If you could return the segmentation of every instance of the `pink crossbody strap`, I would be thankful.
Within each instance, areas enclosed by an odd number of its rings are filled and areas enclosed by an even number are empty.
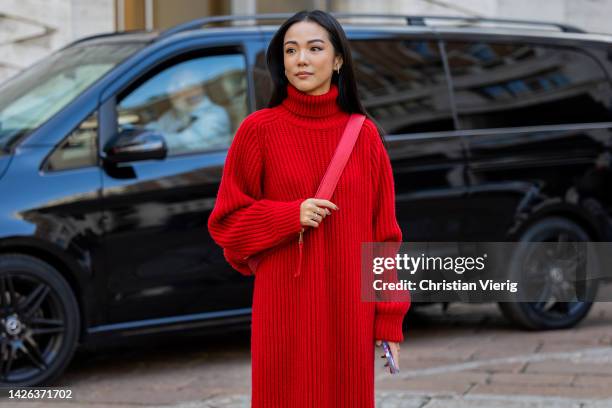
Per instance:
[[[340,177],[351,154],[365,119],[365,116],[361,114],[351,114],[338,145],[324,176],[315,195],[315,198],[330,200],[332,196]],[[303,251],[303,245],[302,234],[300,234],[300,239],[298,242],[298,263],[294,278],[300,276],[302,267]]]
[[[340,141],[336,149],[333,157],[314,197],[317,198],[329,200],[332,196],[341,175],[349,158],[366,117],[361,114],[351,114]]]
[[[338,145],[324,176],[314,197],[329,200],[332,196],[341,175],[349,158],[366,117],[362,114],[351,114]],[[255,272],[263,254],[258,254],[254,256],[245,258],[252,272]],[[300,275],[303,255],[303,247],[301,239],[299,245],[299,254],[297,271],[294,275],[295,278]]]

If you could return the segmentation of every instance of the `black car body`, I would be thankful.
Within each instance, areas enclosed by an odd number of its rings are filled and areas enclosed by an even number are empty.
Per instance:
[[[172,84],[165,73],[184,63],[215,74],[201,82],[214,105],[224,107],[232,133],[245,115],[266,105],[271,87],[265,64],[265,50],[276,26],[252,25],[211,28],[198,21],[161,33],[132,33],[98,36],[78,41],[31,68],[0,89],[0,316],[0,383],[26,385],[47,382],[67,366],[76,345],[103,337],[197,327],[249,324],[252,281],[231,270],[205,228],[216,195],[229,142],[203,149],[170,148],[162,131],[145,127],[170,108],[159,83]],[[360,91],[365,107],[385,129],[396,182],[397,214],[406,241],[502,241],[523,239],[535,230],[548,233],[547,239],[569,235],[587,241],[609,241],[612,236],[611,210],[610,147],[612,138],[611,37],[577,32],[571,29],[540,30],[538,25],[521,29],[416,25],[348,24],[344,27],[352,44]],[[579,322],[589,310],[589,301],[545,311],[520,303],[501,307],[512,320],[532,329],[567,327]]]

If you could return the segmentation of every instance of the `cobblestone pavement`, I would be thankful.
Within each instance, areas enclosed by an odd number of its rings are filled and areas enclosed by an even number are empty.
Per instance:
[[[451,305],[445,314],[437,304],[421,309],[411,316],[402,349],[400,374],[392,376],[384,371],[382,358],[376,362],[376,392],[377,407],[436,408],[561,408],[612,407],[612,303],[600,303],[595,305],[588,317],[579,327],[569,330],[542,332],[528,332],[517,330],[502,318],[495,305]],[[155,407],[202,408],[249,407],[250,377],[249,331],[240,331],[216,336],[172,336],[160,343],[147,339],[95,352],[80,352],[56,386],[73,390],[74,399],[70,402],[1,402],[2,407],[46,406],[61,407]]]

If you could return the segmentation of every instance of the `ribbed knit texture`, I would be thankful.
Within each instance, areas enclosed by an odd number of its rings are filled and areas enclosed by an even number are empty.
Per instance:
[[[362,302],[360,287],[361,242],[402,242],[402,233],[396,220],[393,174],[388,156],[373,121],[366,120],[331,200],[340,208],[326,217],[318,228],[305,227],[301,276],[293,277],[297,266],[300,225],[300,205],[305,199],[313,197],[332,157],[349,117],[337,104],[338,89],[333,83],[331,89],[324,95],[310,96],[288,84],[288,96],[281,105],[253,112],[242,123],[228,152],[215,206],[208,220],[209,231],[215,242],[223,248],[226,259],[240,273],[251,275],[244,258],[264,253],[255,275],[252,314],[251,350],[252,366],[252,407],[331,408],[374,407],[374,382],[375,340],[403,341],[402,321],[411,302]]]

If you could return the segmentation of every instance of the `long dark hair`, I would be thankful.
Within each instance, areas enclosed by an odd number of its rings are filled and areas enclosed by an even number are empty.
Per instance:
[[[275,33],[267,49],[266,60],[273,84],[273,90],[267,107],[271,108],[277,106],[288,96],[286,88],[289,82],[285,75],[283,42],[287,30],[295,23],[305,21],[311,21],[316,23],[327,30],[336,55],[341,55],[343,62],[339,74],[333,70],[332,83],[337,84],[338,90],[337,103],[342,110],[348,113],[362,113],[375,123],[383,143],[387,146],[384,136],[384,130],[367,112],[363,106],[358,94],[353,62],[350,47],[345,33],[339,22],[330,14],[320,10],[307,11],[303,10],[298,12],[285,21]]]

